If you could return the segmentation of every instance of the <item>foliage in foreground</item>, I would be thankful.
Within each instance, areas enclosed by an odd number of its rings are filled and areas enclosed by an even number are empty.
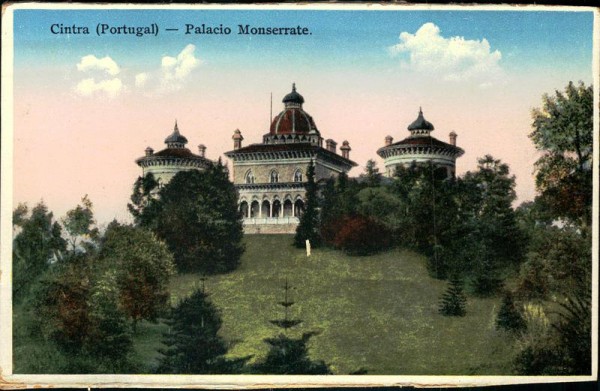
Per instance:
[[[142,319],[153,320],[165,310],[169,294],[167,290],[168,281],[173,269],[172,257],[162,242],[158,241],[152,233],[135,227],[123,226],[113,222],[108,228],[104,237],[93,246],[88,246],[86,253],[74,247],[64,258],[53,264],[36,286],[35,298],[32,303],[41,334],[54,344],[60,353],[69,358],[63,371],[67,373],[107,373],[131,371],[132,334],[138,321]]]
[[[218,335],[222,323],[218,311],[208,299],[207,294],[201,290],[196,290],[191,296],[181,301],[171,312],[167,322],[170,330],[163,336],[163,342],[166,348],[159,351],[163,354],[156,372],[166,374],[221,374],[240,373],[247,359],[228,360],[223,357],[227,352],[227,345],[223,338]]]
[[[331,372],[326,364],[322,361],[312,361],[308,356],[308,351],[307,344],[311,337],[317,334],[314,332],[305,333],[299,338],[292,338],[287,335],[289,330],[301,323],[301,320],[289,318],[289,310],[294,303],[289,296],[289,292],[292,288],[286,279],[284,287],[284,300],[278,303],[284,308],[284,318],[270,321],[284,331],[274,337],[263,340],[270,346],[269,351],[265,359],[253,366],[252,371],[256,373],[267,374],[301,374],[308,375],[331,374]]]

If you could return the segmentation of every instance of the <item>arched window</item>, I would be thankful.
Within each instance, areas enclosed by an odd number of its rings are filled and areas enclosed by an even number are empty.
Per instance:
[[[274,170],[270,172],[270,182],[273,183],[278,183],[278,172]]]
[[[299,168],[294,174],[294,182],[302,182],[302,172]]]
[[[251,184],[255,182],[255,179],[253,174],[251,170],[248,170],[245,176],[245,183],[247,184]]]

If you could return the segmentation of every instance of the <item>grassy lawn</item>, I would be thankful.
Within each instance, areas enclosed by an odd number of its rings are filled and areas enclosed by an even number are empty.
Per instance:
[[[205,288],[221,312],[223,321],[222,336],[231,343],[230,357],[252,356],[253,361],[263,358],[269,348],[263,338],[275,336],[280,330],[268,321],[282,317],[283,285],[287,276],[292,287],[291,296],[296,303],[291,309],[292,317],[302,319],[302,323],[289,332],[293,337],[309,331],[319,331],[318,335],[310,340],[310,358],[324,360],[336,374],[347,374],[363,368],[370,374],[425,375],[506,375],[511,373],[511,361],[514,354],[514,343],[505,333],[494,330],[494,322],[500,298],[478,299],[469,297],[466,316],[462,318],[445,317],[438,314],[438,301],[447,284],[429,277],[422,257],[412,252],[396,250],[369,257],[349,257],[340,252],[327,249],[315,249],[310,257],[292,246],[292,235],[254,235],[245,237],[246,250],[239,268],[231,274],[208,277]],[[14,307],[14,361],[16,373],[50,373],[60,362],[40,336],[32,337],[26,331],[31,319],[27,311],[20,307]],[[150,371],[159,356],[157,352],[165,325],[141,322],[134,340],[135,348],[133,358],[142,372]],[[176,275],[171,282],[173,304],[201,286],[200,275]]]
[[[494,319],[500,303],[499,298],[485,299],[469,298],[466,317],[462,318],[445,317],[438,314],[438,301],[447,284],[429,277],[422,257],[412,252],[397,250],[369,257],[349,257],[340,252],[327,249],[314,249],[310,257],[292,246],[292,235],[254,235],[245,237],[246,249],[240,268],[230,275],[210,277],[206,282],[206,289],[222,314],[223,322],[222,335],[234,344],[230,352],[231,356],[253,355],[253,361],[266,355],[268,347],[262,340],[280,331],[268,321],[282,316],[282,307],[276,304],[283,299],[283,286],[286,276],[295,288],[291,294],[296,303],[291,310],[292,316],[304,321],[291,332],[299,335],[303,332],[316,331],[321,333],[311,339],[310,352],[312,358],[325,360],[336,374],[346,374],[365,367],[369,374],[430,374],[434,375],[457,374],[510,374],[514,346],[505,334],[494,329]],[[173,278],[171,287],[174,298],[186,296],[199,284],[199,275],[183,275]]]

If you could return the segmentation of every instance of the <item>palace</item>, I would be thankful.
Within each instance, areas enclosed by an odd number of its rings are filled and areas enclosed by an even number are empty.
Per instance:
[[[453,132],[449,134],[449,144],[441,141],[431,136],[430,133],[434,130],[434,126],[424,118],[423,112],[420,108],[417,119],[408,126],[411,135],[399,142],[393,143],[393,137],[388,135],[385,139],[385,146],[378,150],[377,154],[384,159],[385,171],[385,176],[389,177],[393,177],[398,166],[408,167],[413,164],[420,164],[431,162],[438,167],[445,168],[448,177],[455,177],[455,171],[456,159],[464,154],[464,150],[456,146],[457,133]]]
[[[233,134],[234,149],[224,154],[233,161],[233,181],[239,193],[239,208],[244,217],[245,233],[294,233],[306,201],[305,194],[306,174],[309,163],[314,165],[316,182],[347,172],[357,164],[349,159],[350,147],[348,141],[344,141],[340,147],[341,155],[336,152],[337,143],[331,139],[327,139],[323,148],[323,138],[312,117],[303,109],[304,99],[293,84],[292,91],[283,98],[284,108],[272,121],[269,132],[263,136],[263,142],[242,147],[243,136],[238,129]]]
[[[304,97],[298,93],[294,84],[291,92],[283,98],[284,109],[272,119],[269,132],[263,135],[262,142],[243,146],[244,137],[239,129],[233,132],[233,150],[224,153],[232,162],[232,180],[238,192],[238,207],[243,219],[244,233],[294,233],[306,204],[306,173],[310,164],[314,165],[316,183],[350,171],[357,164],[349,158],[351,149],[348,141],[343,141],[338,154],[336,141],[329,139],[324,140],[312,117],[304,109]],[[431,136],[434,126],[424,118],[421,108],[417,119],[407,127],[411,135],[394,144],[392,136],[385,137],[385,145],[376,152],[384,161],[386,177],[393,177],[397,167],[430,162],[445,169],[448,177],[454,177],[456,159],[464,154],[464,150],[456,146],[456,133],[450,132],[450,143],[446,143]],[[168,183],[177,172],[184,170],[203,170],[215,163],[205,157],[206,148],[202,143],[198,147],[198,154],[193,153],[185,147],[188,141],[180,132],[176,121],[173,132],[165,139],[166,148],[156,153],[149,146],[145,151],[145,155],[135,161],[142,169],[142,176],[152,173],[161,186]]]

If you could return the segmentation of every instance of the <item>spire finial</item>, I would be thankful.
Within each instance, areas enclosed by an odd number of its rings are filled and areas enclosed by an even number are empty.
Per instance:
[[[419,108],[419,114],[422,115],[423,114],[421,105]]]
[[[176,118],[174,128],[174,132],[179,132],[177,121],[177,120]]]
[[[296,92],[296,88],[295,81],[292,86],[292,91],[295,92]]]

